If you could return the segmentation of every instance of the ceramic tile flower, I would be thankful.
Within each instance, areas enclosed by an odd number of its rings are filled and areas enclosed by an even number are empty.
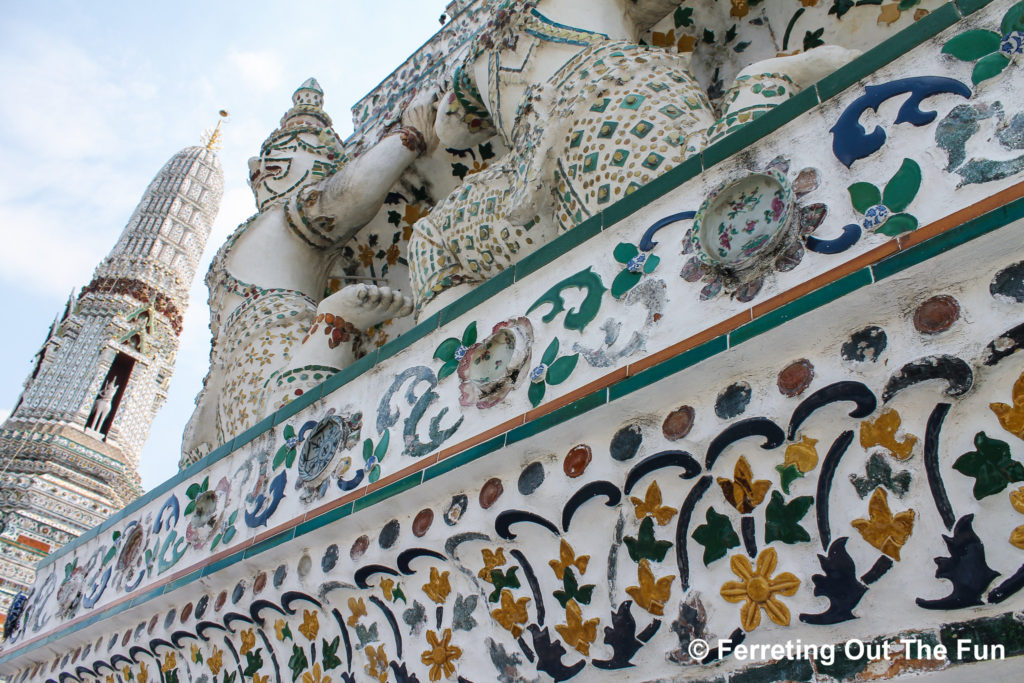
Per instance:
[[[530,360],[533,337],[532,325],[527,317],[517,317],[497,323],[487,338],[468,347],[458,362],[457,370],[460,381],[460,404],[464,406],[474,406],[479,409],[490,408],[503,400],[516,385]]]
[[[671,588],[674,576],[670,575],[660,578],[656,578],[647,559],[642,559],[638,565],[638,586],[626,587],[626,592],[633,598],[638,606],[657,616],[664,615],[664,605],[671,596]]]
[[[298,447],[304,439],[304,435],[308,431],[307,426],[315,426],[316,422],[308,421],[300,430],[298,435],[291,424],[286,424],[282,431],[284,442],[275,455],[272,462],[272,467],[276,470],[282,465],[286,468],[290,468],[293,464],[295,460]]]
[[[869,519],[855,519],[851,523],[868,543],[895,560],[900,560],[900,550],[912,533],[915,512],[911,509],[894,514],[890,510],[885,489],[880,487],[874,491],[869,504]]]
[[[897,434],[901,426],[901,417],[897,411],[891,409],[883,412],[874,421],[868,420],[861,423],[859,439],[861,446],[867,449],[877,446],[881,446],[893,457],[899,460],[905,460],[911,457],[913,448],[917,440],[916,436],[908,434],[901,439],[897,439]]]
[[[462,649],[451,644],[452,633],[451,629],[445,629],[440,639],[435,631],[430,629],[427,633],[427,638],[429,649],[422,653],[421,660],[424,664],[429,666],[429,677],[431,681],[439,681],[442,676],[450,678],[456,671],[454,661],[460,658],[462,654]]]
[[[431,567],[430,572],[430,581],[422,586],[423,592],[437,604],[443,604],[451,591],[451,586],[449,580],[449,572],[447,571],[440,573],[436,567]]]
[[[457,370],[460,360],[464,357],[469,347],[477,342],[477,328],[475,320],[467,326],[460,338],[452,337],[444,339],[434,351],[433,358],[441,360],[443,364],[437,374],[438,382]]]
[[[302,683],[330,683],[331,678],[323,674],[320,663],[316,661],[310,671],[307,671],[302,674]]]
[[[741,612],[741,626],[746,631],[752,631],[758,627],[761,621],[761,612],[762,608],[774,623],[787,627],[790,622],[790,611],[776,596],[793,596],[799,587],[800,581],[793,573],[785,572],[773,577],[778,561],[777,554],[774,548],[768,547],[757,556],[756,569],[752,567],[749,560],[744,555],[733,555],[730,561],[731,570],[742,580],[725,582],[719,594],[726,600],[733,603],[744,602]]]
[[[566,624],[555,624],[555,629],[568,644],[584,655],[589,655],[589,648],[596,638],[598,624],[600,620],[596,618],[583,621],[581,607],[573,600],[569,600],[566,609]]]
[[[862,224],[863,229],[892,237],[915,230],[918,226],[918,221],[914,216],[904,211],[916,196],[920,188],[922,179],[920,165],[906,157],[899,169],[886,184],[883,191],[869,182],[858,182],[849,186],[848,190],[853,208],[859,213],[863,215]]]
[[[989,404],[990,408],[997,418],[1002,428],[1019,438],[1024,439],[1024,373],[1018,377],[1013,386],[1011,395],[1012,405],[999,402]]]
[[[207,658],[206,662],[212,674],[215,676],[219,673],[223,665],[223,651],[214,646],[212,654]]]
[[[536,407],[543,401],[547,385],[557,385],[565,381],[571,374],[575,368],[579,358],[579,353],[566,356],[558,357],[559,341],[555,337],[544,351],[539,364],[532,369],[529,374],[530,384],[528,391],[528,397],[532,406]]]
[[[631,501],[634,506],[635,515],[638,520],[650,516],[656,519],[659,526],[667,525],[678,512],[674,507],[663,505],[662,493],[658,484],[655,480],[648,488],[643,499],[631,497]]]
[[[644,275],[652,273],[660,262],[659,257],[642,250],[630,243],[618,243],[613,252],[616,261],[625,266],[615,278],[612,284],[611,293],[613,297],[620,299],[641,280]]]
[[[749,173],[741,178],[724,181],[708,195],[696,213],[694,223],[683,242],[683,254],[692,254],[679,275],[688,282],[705,281],[699,296],[701,300],[711,299],[725,289],[739,302],[752,301],[763,287],[767,275],[772,271],[786,272],[796,267],[806,253],[802,239],[812,240],[811,234],[820,226],[827,214],[827,205],[820,203],[805,205],[799,200],[819,187],[819,173],[813,168],[802,169],[792,181],[788,176],[790,164],[785,157],[776,157],[762,170]]]
[[[1019,2],[1007,10],[1002,19],[999,31],[976,29],[962,32],[947,42],[942,49],[943,53],[948,54],[962,61],[976,62],[972,74],[972,81],[975,85],[1001,74],[1010,63],[1024,53],[1024,2]]]
[[[771,487],[771,482],[764,480],[754,480],[752,470],[746,458],[741,456],[734,469],[734,478],[730,479],[721,477],[717,480],[727,501],[731,504],[742,514],[748,513],[761,504]]]
[[[319,631],[319,627],[318,612],[314,610],[303,610],[303,622],[298,629],[301,634],[311,641],[316,638]]]
[[[577,556],[572,546],[563,538],[560,543],[559,559],[548,561],[558,580],[562,580],[565,569],[569,567],[575,567],[581,574],[585,573],[590,559],[590,555],[585,555]]]
[[[503,627],[512,633],[513,637],[517,638],[524,632],[521,624],[525,624],[529,620],[527,609],[530,598],[524,597],[516,599],[510,590],[502,589],[500,597],[500,607],[491,611],[492,617]]]
[[[381,474],[381,468],[380,463],[386,455],[389,445],[389,430],[385,429],[375,446],[372,439],[364,439],[363,446],[364,471],[368,472],[368,480],[372,483],[377,481]]]
[[[177,665],[175,652],[167,652],[165,656],[164,660],[161,666],[161,671],[165,673],[175,669]]]
[[[495,568],[505,565],[506,561],[503,548],[499,547],[495,552],[486,548],[482,549],[482,555],[484,562],[484,567],[478,572],[478,577],[489,583],[492,583],[491,573]]]

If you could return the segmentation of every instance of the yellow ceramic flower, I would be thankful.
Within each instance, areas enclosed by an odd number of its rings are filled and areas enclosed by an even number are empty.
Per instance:
[[[253,677],[253,683],[268,683],[269,679],[269,674],[261,676],[258,672],[254,672]]]
[[[889,507],[885,489],[878,487],[874,492],[869,503],[869,519],[855,519],[851,523],[868,543],[895,560],[900,560],[900,550],[911,534],[915,515],[914,510],[910,509],[893,515]]]
[[[253,629],[248,629],[241,632],[241,639],[240,654],[243,656],[250,652],[255,645],[255,634]]]
[[[753,511],[764,499],[771,487],[771,482],[767,480],[754,480],[752,470],[746,458],[741,456],[734,469],[734,479],[718,478],[718,482],[727,501],[731,504],[743,515]]]
[[[175,652],[174,651],[166,653],[162,666],[161,664],[161,671],[166,673],[176,668],[177,665]]]
[[[654,480],[648,488],[642,501],[639,497],[631,497],[631,501],[634,506],[637,521],[649,516],[655,518],[659,526],[667,525],[678,512],[675,508],[662,505],[663,499],[658,483]]]
[[[1020,514],[1024,514],[1024,487],[1021,487],[1010,493],[1010,499],[1012,507]],[[1009,541],[1013,546],[1024,550],[1024,524],[1015,528],[1011,533]]]
[[[364,599],[351,597],[348,600],[348,606],[352,615],[346,620],[349,626],[354,628],[361,617],[368,615]]]
[[[462,656],[462,649],[451,644],[452,631],[446,628],[442,636],[438,638],[437,633],[431,629],[427,633],[427,638],[430,648],[422,653],[421,661],[430,667],[429,675],[430,681],[439,681],[443,675],[449,678],[455,671],[454,661]]]
[[[901,441],[896,438],[901,426],[901,418],[897,411],[890,409],[879,415],[874,421],[868,420],[861,423],[860,434],[860,443],[863,448],[869,449],[875,446],[880,446],[886,449],[896,458],[900,460],[905,460],[911,457],[913,448],[917,441],[917,436],[907,434]]]
[[[777,598],[776,594],[787,596],[795,594],[801,582],[794,574],[788,572],[772,577],[777,565],[777,555],[774,548],[769,547],[763,550],[757,558],[756,569],[752,568],[749,560],[744,555],[734,555],[730,561],[731,570],[742,580],[740,582],[732,581],[724,583],[720,592],[725,601],[736,603],[746,601],[741,610],[741,626],[746,631],[753,631],[761,622],[760,610],[764,609],[769,618],[777,624],[787,626],[790,622],[790,613],[787,607]]]
[[[303,634],[307,639],[311,641],[315,639],[319,630],[318,613],[314,610],[303,610],[304,614],[303,618],[303,622],[298,628],[299,632]]]
[[[443,604],[451,590],[448,570],[442,573],[435,567],[431,567],[430,572],[430,579],[428,583],[423,586],[424,593],[434,601],[439,604]]]
[[[787,448],[785,454],[784,466],[792,465],[796,466],[797,470],[802,473],[807,473],[815,468],[819,459],[816,448],[817,439],[804,436],[801,441],[790,444]]]
[[[573,599],[569,599],[566,606],[566,624],[555,624],[555,629],[568,644],[584,655],[589,655],[589,648],[596,638],[599,619],[595,618],[583,622],[581,606]]]
[[[395,598],[393,598],[395,584],[394,580],[389,578],[383,578],[379,584],[383,595],[386,600],[391,601]]]
[[[145,661],[139,661],[139,673],[137,679],[137,683],[147,683],[148,679],[148,668],[145,663]]]
[[[478,577],[489,583],[492,583],[491,576],[492,570],[498,567],[506,564],[503,548],[499,547],[495,552],[488,549],[482,549],[482,555],[485,565],[478,573]]]
[[[279,619],[275,621],[274,625],[276,637],[278,641],[283,641],[286,637],[290,638],[291,634],[286,621],[283,619]]]
[[[492,616],[499,624],[512,633],[513,637],[517,638],[522,634],[523,630],[520,624],[525,624],[528,620],[527,606],[531,598],[525,597],[515,599],[511,591],[506,588],[501,591],[500,608],[491,611]]]
[[[999,402],[990,404],[990,408],[997,417],[1002,427],[1019,438],[1024,439],[1024,373],[1015,381],[1011,395],[1012,405]]]
[[[206,662],[211,672],[214,676],[218,675],[223,665],[223,651],[214,646],[212,654],[207,658]]]
[[[590,557],[589,555],[582,555],[577,558],[574,550],[570,544],[563,538],[560,543],[560,556],[559,560],[551,560],[549,563],[558,579],[563,580],[565,569],[571,566],[576,568],[581,575],[586,572]]]
[[[642,559],[638,567],[638,586],[627,587],[626,591],[635,601],[637,605],[654,615],[663,615],[663,606],[670,598],[673,578],[671,575],[656,579],[647,559]]]
[[[192,644],[190,650],[190,658],[193,663],[199,663],[201,658],[200,650],[196,644]]]
[[[388,660],[383,643],[376,648],[371,645],[366,646],[365,649],[369,662],[364,668],[371,677],[377,679],[379,683],[386,683],[388,676]]]
[[[302,683],[330,683],[331,678],[323,674],[320,663],[316,661],[311,670],[307,671],[302,674]]]

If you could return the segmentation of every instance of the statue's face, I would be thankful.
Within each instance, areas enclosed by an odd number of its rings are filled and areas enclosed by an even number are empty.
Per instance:
[[[325,143],[324,139],[333,140],[333,136],[318,135],[308,129],[282,132],[264,143],[260,156],[249,159],[249,183],[254,193],[258,209],[262,211],[274,202],[287,197],[302,187],[312,182],[317,182],[336,170],[341,161],[336,147]]]

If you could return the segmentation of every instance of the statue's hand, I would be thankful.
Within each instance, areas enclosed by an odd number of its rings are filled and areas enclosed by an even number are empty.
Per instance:
[[[434,130],[434,120],[436,116],[438,92],[436,88],[430,88],[418,93],[402,115],[402,126],[414,128],[422,135],[428,153],[438,147],[439,140]]]

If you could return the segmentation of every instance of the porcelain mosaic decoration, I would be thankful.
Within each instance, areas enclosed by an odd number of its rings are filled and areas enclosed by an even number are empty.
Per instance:
[[[269,303],[284,284],[253,290],[255,328],[225,307],[221,327],[239,350],[290,318],[326,354],[346,349],[343,361],[307,369],[299,387],[159,488],[51,557],[6,624],[0,669],[15,681],[181,682],[528,680],[864,680],[943,671],[958,676],[1012,676],[1024,655],[1024,354],[1024,169],[1012,170],[1015,57],[986,79],[971,78],[992,36],[964,48],[975,30],[1010,36],[1023,4],[1004,0],[988,3],[640,2],[598,27],[599,11],[573,15],[574,2],[452,4],[450,27],[374,94],[398,103],[420,77],[442,92],[433,121],[440,136],[462,127],[462,146],[448,150],[411,131],[382,137],[389,108],[360,102],[361,131],[339,151],[332,137],[298,138],[317,155],[335,154],[340,167],[287,187],[254,218],[315,242],[321,222],[288,224],[293,207],[320,200],[356,155],[394,165],[395,183],[370,193],[375,217],[339,220],[352,231],[321,251],[349,264],[303,289],[304,312],[287,316]],[[333,305],[410,312],[402,287],[417,297],[416,315],[378,326],[354,324]],[[273,142],[297,115],[325,123],[318,91],[306,83]],[[950,124],[997,108],[1009,125],[989,137]],[[242,232],[215,261],[242,278]],[[707,127],[673,128],[667,121],[692,103]],[[280,150],[266,147],[256,167],[271,180]],[[380,276],[391,245],[404,255],[372,286],[355,278]],[[807,58],[815,53],[837,60],[821,75]],[[215,303],[228,301],[221,279],[211,278]],[[275,396],[274,375],[251,388]],[[867,53],[834,73],[851,48]],[[677,89],[652,88],[675,73]],[[207,384],[207,406],[225,399]],[[785,643],[816,646],[774,654]]]

